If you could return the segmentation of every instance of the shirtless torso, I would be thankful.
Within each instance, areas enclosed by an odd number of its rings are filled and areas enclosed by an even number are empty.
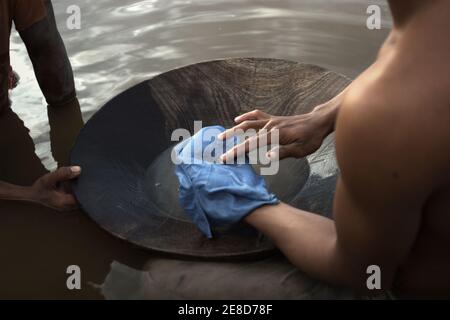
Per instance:
[[[411,203],[410,212],[402,211],[402,218],[406,221],[417,211],[418,224],[413,244],[397,272],[394,282],[394,291],[403,294],[412,295],[448,293],[450,286],[450,93],[450,45],[447,32],[450,28],[450,2],[441,1],[432,6],[424,8],[408,22],[393,31],[381,49],[377,61],[351,85],[343,102],[341,118],[338,122],[338,128],[343,127],[347,117],[352,117],[368,126],[377,127],[375,143],[385,148],[368,148],[368,157],[385,157],[393,159],[384,164],[390,171],[391,179],[379,179],[380,183],[391,183],[395,189],[418,190],[414,192],[405,192],[405,200]]]
[[[224,135],[232,134],[237,127],[261,127],[261,123],[270,130],[277,129],[280,137],[280,157],[294,156],[300,158],[316,150],[322,137],[331,131],[328,124],[332,120],[336,134],[336,153],[341,173],[334,198],[333,221],[283,204],[274,207],[266,206],[256,210],[245,220],[270,237],[291,261],[303,271],[318,279],[364,292],[374,293],[367,284],[368,267],[377,265],[381,273],[381,290],[392,290],[400,296],[431,297],[450,296],[450,147],[450,44],[448,40],[450,1],[389,0],[395,26],[380,51],[377,60],[340,95],[306,115],[287,117],[270,116],[257,110],[239,117],[237,126]],[[239,145],[222,156],[227,159],[238,154]]]

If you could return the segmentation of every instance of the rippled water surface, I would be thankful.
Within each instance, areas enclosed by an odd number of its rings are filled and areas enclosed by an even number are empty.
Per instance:
[[[53,2],[59,28],[66,45],[75,74],[77,88],[85,120],[89,118],[100,106],[115,95],[141,81],[176,67],[201,61],[227,57],[267,57],[280,58],[316,64],[353,77],[369,65],[391,26],[391,22],[385,1],[377,0],[143,0],[58,0]],[[45,106],[24,47],[17,34],[13,31],[11,60],[14,67],[22,77],[21,84],[13,93],[14,109],[30,128],[37,147],[36,152],[48,168],[54,168],[55,164],[51,157]],[[382,9],[382,29],[370,31],[366,27],[366,10],[369,4],[379,4]],[[74,4],[80,6],[82,17],[81,30],[70,30],[66,27],[67,7]]]

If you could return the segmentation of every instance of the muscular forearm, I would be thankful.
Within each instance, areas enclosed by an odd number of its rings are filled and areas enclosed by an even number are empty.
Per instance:
[[[7,200],[33,201],[32,200],[32,191],[30,187],[19,186],[4,182],[0,181],[0,199]]]
[[[317,115],[318,117],[322,119],[328,129],[328,134],[334,131],[336,121],[339,110],[344,97],[350,86],[349,85],[340,93],[332,99],[325,103],[318,106],[313,109],[313,113]]]
[[[359,279],[355,279],[355,275],[349,267],[349,264],[341,253],[337,245],[337,236],[334,222],[330,219],[294,208],[283,203],[273,206],[267,205],[256,210],[246,218],[246,222],[255,227],[274,241],[276,245],[294,265],[303,271],[314,277],[326,282],[347,287],[358,288],[365,283],[359,284]]]

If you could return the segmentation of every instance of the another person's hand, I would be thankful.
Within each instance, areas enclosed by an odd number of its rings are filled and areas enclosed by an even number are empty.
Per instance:
[[[77,178],[81,172],[81,168],[76,166],[71,167],[63,167],[53,172],[47,174],[38,179],[31,188],[31,199],[32,201],[57,210],[62,211],[69,211],[78,208],[78,204],[72,193],[70,192],[66,183],[70,180]]]
[[[268,152],[267,157],[274,159],[278,158],[281,159],[289,157],[301,158],[313,153],[320,147],[325,137],[333,131],[334,125],[334,114],[325,111],[325,108],[318,107],[309,113],[295,116],[273,116],[259,110],[255,110],[244,114],[235,118],[236,126],[219,135],[219,139],[226,139],[234,135],[237,129],[245,131],[249,129],[253,129],[257,131],[262,130],[257,134],[231,149],[221,157],[222,161],[227,162],[239,156],[243,153],[246,153],[257,147],[263,147],[265,143],[270,144],[273,130],[279,129],[279,146],[274,148]]]
[[[11,68],[13,67],[9,67],[8,78],[8,89],[11,90],[17,87],[18,84],[20,80],[20,76]]]

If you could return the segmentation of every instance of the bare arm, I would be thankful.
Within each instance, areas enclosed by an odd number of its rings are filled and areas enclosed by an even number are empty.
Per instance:
[[[67,211],[77,208],[77,202],[73,195],[65,189],[64,183],[79,176],[82,168],[76,167],[64,167],[60,168],[54,172],[46,174],[40,178],[31,186],[20,186],[0,181],[0,199],[7,200],[25,201],[40,204],[61,211]]]
[[[342,285],[354,286],[354,275],[346,267],[346,262],[340,254],[337,245],[337,235],[334,221],[330,219],[308,212],[294,208],[286,204],[282,203],[275,206],[265,206],[256,210],[246,218],[246,222],[253,226],[272,239],[276,245],[294,265],[310,275],[331,283]]]
[[[47,15],[44,19],[19,32],[22,39],[26,46],[30,58],[32,62],[35,74],[41,89],[47,101],[50,106],[57,106],[64,105],[74,100],[76,96],[73,74],[72,70],[63,41],[58,31],[51,1],[44,0]]]
[[[239,130],[248,131],[246,130],[253,129],[259,132],[244,142],[232,148],[225,154],[220,157],[223,162],[232,162],[232,159],[242,154],[250,151],[257,146],[261,147],[271,139],[269,138],[263,142],[253,143],[264,135],[271,135],[273,128],[279,130],[279,146],[269,151],[268,156],[272,158],[283,159],[289,157],[301,158],[313,153],[320,148],[324,139],[334,130],[336,118],[338,112],[343,98],[348,87],[339,94],[329,101],[316,107],[310,113],[293,116],[274,116],[258,110],[252,111],[237,117],[234,121],[238,124],[219,135],[219,139],[225,139],[234,135]]]
[[[24,201],[31,200],[32,196],[31,195],[31,188],[29,187],[19,186],[15,185],[5,182],[0,181],[0,199],[7,200],[15,200]]]
[[[396,273],[413,245],[420,225],[421,209],[436,181],[423,158],[428,153],[426,141],[422,145],[410,135],[398,136],[399,132],[410,132],[410,130],[402,130],[403,123],[389,111],[389,107],[369,106],[358,104],[358,108],[354,108],[355,102],[348,101],[340,112],[337,123],[336,140],[337,153],[341,174],[337,187],[334,204],[334,221],[284,204],[262,207],[247,217],[246,221],[274,240],[276,244],[293,263],[304,271],[321,280],[363,291],[366,289],[367,267],[374,264],[381,268],[382,289],[386,290],[391,287]]]
[[[218,136],[222,139],[232,136],[238,128],[244,131],[251,129],[258,130],[265,129],[269,138],[255,143],[253,143],[261,137],[259,133],[241,144],[234,147],[221,157],[222,161],[228,162],[235,157],[250,151],[258,146],[262,146],[266,141],[270,141],[271,130],[275,128],[279,130],[279,142],[280,146],[273,150],[276,154],[276,158],[281,159],[291,157],[302,158],[316,151],[321,145],[325,137],[335,130],[337,116],[343,101],[353,84],[353,82],[332,99],[322,104],[317,106],[309,113],[300,115],[286,116],[275,116],[267,114],[258,110],[251,111],[235,118],[236,125]],[[388,56],[391,48],[397,41],[397,34],[393,29],[378,52],[377,60],[365,70],[362,74],[370,73],[377,66],[378,62]],[[270,152],[267,156],[271,157]]]

